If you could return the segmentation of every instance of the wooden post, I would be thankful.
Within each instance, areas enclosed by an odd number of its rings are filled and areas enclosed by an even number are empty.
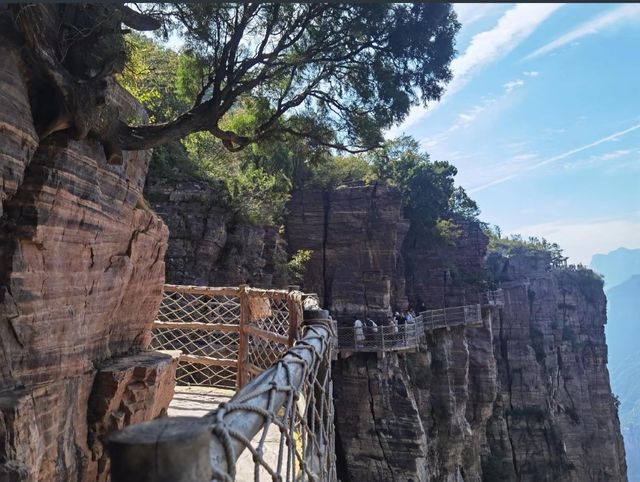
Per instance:
[[[291,295],[291,292],[298,291],[300,287],[296,285],[290,285],[288,289],[289,289],[289,294],[287,294],[287,308],[289,317],[288,344],[289,347],[293,346],[295,342],[297,337],[300,320],[300,308]]]
[[[249,285],[239,285],[240,309],[239,332],[238,361],[237,362],[237,389],[241,388],[247,383],[246,370],[246,366],[248,355],[248,343],[246,329],[249,319],[249,299],[250,295],[249,290]]]
[[[213,476],[209,453],[211,438],[211,430],[206,421],[198,417],[167,417],[130,426],[121,431],[113,433],[109,438],[109,451],[111,458],[111,482],[209,482]]]

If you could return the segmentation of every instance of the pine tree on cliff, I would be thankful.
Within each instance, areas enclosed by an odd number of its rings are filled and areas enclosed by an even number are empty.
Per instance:
[[[452,78],[449,65],[454,53],[454,38],[460,26],[450,4],[267,4],[261,3],[217,4],[166,4],[147,6],[145,11],[135,11],[126,5],[68,4],[27,4],[0,6],[0,35],[4,44],[20,49],[24,62],[33,116],[41,140],[60,130],[77,139],[92,137],[101,141],[110,162],[121,162],[121,151],[152,148],[195,132],[207,131],[219,138],[227,149],[235,151],[259,141],[284,135],[302,138],[311,143],[357,152],[380,145],[382,130],[404,119],[412,106],[440,98],[446,83]],[[192,94],[192,106],[167,122],[145,125],[131,125],[119,120],[114,107],[106,100],[106,90],[115,75],[123,70],[126,61],[125,34],[132,30],[179,34],[191,61],[184,88]],[[242,103],[250,121],[229,123],[227,118]]]

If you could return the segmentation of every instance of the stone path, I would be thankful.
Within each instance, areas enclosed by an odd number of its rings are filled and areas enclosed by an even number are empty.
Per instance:
[[[232,390],[228,390],[219,388],[195,386],[176,386],[174,396],[169,406],[168,411],[168,416],[195,416],[200,417],[213,410],[222,402],[227,402],[236,393]]]
[[[168,410],[168,416],[193,416],[200,417],[215,409],[219,403],[229,401],[235,392],[231,390],[210,387],[190,386],[177,386],[171,403]],[[264,448],[264,458],[271,467],[276,467],[280,435],[278,428],[272,425],[267,435]],[[254,480],[254,465],[250,451],[245,450],[241,455],[236,465],[236,482],[250,482]],[[271,480],[271,476],[263,469],[260,469],[260,480]],[[254,438],[254,442],[259,441],[260,433]],[[284,470],[281,475],[285,476]]]

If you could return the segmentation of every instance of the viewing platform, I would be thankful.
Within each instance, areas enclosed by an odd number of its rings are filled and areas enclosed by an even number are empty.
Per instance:
[[[316,299],[293,288],[286,290],[252,288],[247,285],[223,287],[165,285],[163,299],[151,333],[153,349],[180,353],[176,373],[176,389],[168,412],[170,416],[130,427],[116,434],[112,440],[112,464],[119,476],[114,480],[145,480],[150,467],[163,475],[163,480],[191,480],[299,480],[336,481],[331,373],[335,334],[334,325],[327,311],[320,309]]]
[[[417,348],[421,338],[425,333],[441,329],[449,329],[460,326],[471,327],[478,327],[483,325],[482,307],[499,307],[504,306],[504,293],[501,289],[480,294],[480,303],[424,311],[412,321],[403,324],[372,327],[368,326],[358,327],[348,326],[338,327],[338,350],[344,354],[358,352],[381,352],[406,351]]]
[[[177,390],[169,408],[169,417],[129,427],[111,436],[112,466],[122,480],[141,480],[151,466],[159,461],[157,450],[162,450],[162,470],[171,469],[165,480],[177,480],[186,470],[199,469],[197,480],[243,480],[269,478],[276,480],[337,480],[331,378],[331,362],[336,345],[344,357],[353,352],[374,352],[381,354],[415,349],[425,333],[454,327],[481,326],[488,307],[502,306],[505,302],[500,291],[485,293],[479,303],[425,311],[413,320],[395,325],[372,327],[342,327],[337,329],[327,310],[320,310],[317,296],[295,290],[263,290],[247,286],[214,288],[208,287],[165,285],[162,303],[152,331],[152,346],[158,350],[180,351],[176,377]]]

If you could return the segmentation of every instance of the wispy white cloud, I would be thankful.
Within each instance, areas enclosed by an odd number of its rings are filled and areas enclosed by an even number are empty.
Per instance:
[[[540,74],[539,73],[538,71],[525,71],[524,70],[523,75],[531,77],[536,77]]]
[[[451,67],[455,77],[448,88],[447,94],[451,95],[467,83],[475,72],[485,66],[505,56],[533,33],[542,22],[564,4],[517,4],[503,15],[498,21],[495,27],[489,30],[476,34],[463,54],[452,61]]]
[[[604,29],[619,23],[631,20],[632,21],[637,20],[640,16],[640,5],[636,4],[623,5],[580,25],[574,29],[568,32],[526,56],[523,60],[528,60],[550,52],[559,48],[567,44],[574,44],[577,39],[590,35],[596,34]]]
[[[573,155],[587,150],[607,142],[615,141],[629,133],[640,129],[640,123],[623,130],[612,134],[583,146],[569,150],[563,153],[543,160],[533,164],[522,166],[515,166],[507,165],[507,173],[501,176],[491,180],[481,185],[467,190],[471,193],[477,192],[502,183],[512,179],[525,172],[537,169],[548,164],[567,158]]]
[[[524,154],[519,154],[512,157],[512,160],[517,162],[524,161],[529,161],[538,157],[538,155],[534,153],[522,153]]]
[[[634,151],[633,149],[618,149],[598,155],[594,155],[572,162],[565,163],[563,166],[565,170],[574,170],[601,164],[602,163],[609,163],[623,159],[634,153],[636,160],[638,157],[638,151]]]
[[[507,93],[508,93],[512,92],[514,88],[524,85],[524,81],[520,79],[508,82],[502,85]]]
[[[480,20],[487,17],[492,14],[497,13],[500,9],[505,7],[505,4],[485,3],[454,3],[454,9],[458,18],[463,27],[467,27]]]
[[[458,114],[455,122],[443,131],[423,139],[422,144],[427,149],[439,144],[446,139],[452,134],[460,129],[472,124],[481,114],[487,110],[499,100],[493,97],[484,99],[484,103],[475,105],[466,111]]]
[[[636,213],[629,213],[625,215],[607,219],[597,219],[580,222],[565,220],[558,220],[552,222],[518,227],[506,234],[521,234],[526,237],[531,236],[542,236],[550,241],[558,243],[569,257],[570,262],[588,265],[594,253],[608,252],[621,246],[625,246],[629,248],[640,248],[640,215]],[[606,232],[606,236],[601,235]]]
[[[458,114],[459,122],[463,124],[467,124],[472,122],[484,111],[496,101],[492,98],[487,100],[484,104],[474,106],[466,112]]]
[[[413,125],[426,116],[429,111],[442,104],[468,83],[476,72],[505,56],[518,46],[521,42],[527,38],[551,15],[564,4],[517,4],[501,16],[497,23],[492,29],[481,32],[473,36],[466,50],[451,62],[453,77],[443,97],[439,103],[432,103],[426,107],[420,106],[414,107],[401,125],[390,129],[388,136],[393,137]]]

